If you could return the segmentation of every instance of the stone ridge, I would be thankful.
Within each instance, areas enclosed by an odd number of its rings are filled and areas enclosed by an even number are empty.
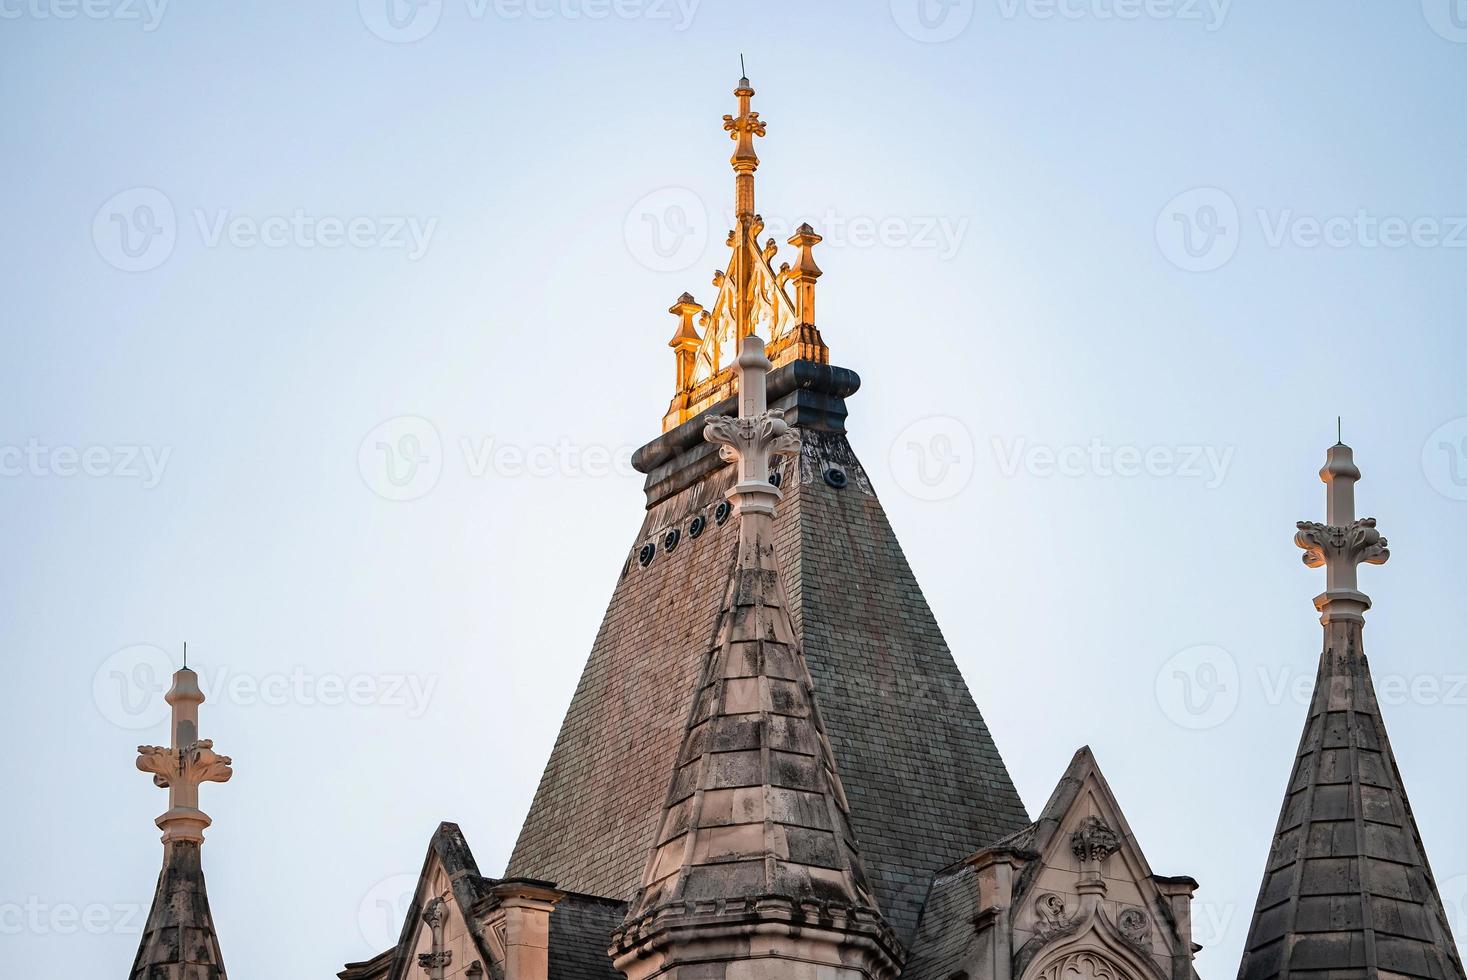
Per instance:
[[[207,896],[199,842],[178,840],[165,844],[165,855],[154,898],[130,975],[131,980],[225,980],[226,974]]]
[[[772,554],[762,553],[734,570],[705,670],[692,696],[690,719],[671,778],[657,846],[649,856],[643,887],[627,916],[630,921],[664,905],[777,897],[875,910],[850,826],[845,796],[821,722],[808,670],[799,651]]]
[[[797,468],[787,461],[774,538],[797,637],[809,667],[822,717],[850,803],[850,815],[876,902],[903,942],[913,930],[930,880],[937,870],[1030,822],[997,749],[864,472],[843,435],[801,428],[804,450]],[[733,467],[724,465],[652,505],[632,547],[510,861],[508,875],[554,881],[562,889],[626,900],[639,888],[686,722],[690,694],[700,677],[733,562],[738,521],[716,525],[713,511],[732,483]],[[651,564],[641,568],[637,551],[648,542],[657,545]],[[833,467],[849,479],[839,490],[823,477]],[[696,540],[688,532],[695,516],[705,517],[707,527]],[[670,528],[681,532],[670,553],[662,540]]]
[[[1360,978],[1407,977],[1462,980],[1463,972],[1382,719],[1363,648],[1359,622],[1330,624],[1312,703],[1281,814],[1240,969],[1239,980],[1270,980],[1275,977]]]

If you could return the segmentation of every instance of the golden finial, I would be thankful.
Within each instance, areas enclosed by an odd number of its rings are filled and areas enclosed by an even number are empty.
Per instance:
[[[736,213],[740,218],[754,214],[754,173],[758,168],[759,160],[754,149],[753,138],[766,136],[766,125],[757,112],[751,110],[751,100],[755,93],[748,78],[743,76],[733,94],[739,99],[739,116],[724,115],[724,128],[737,143],[731,162],[736,175]]]
[[[796,261],[789,271],[789,275],[796,285],[795,302],[799,325],[815,325],[815,285],[822,272],[813,259],[812,248],[823,240],[808,222],[802,224],[787,243],[799,250]]]
[[[682,392],[692,387],[695,358],[702,339],[694,326],[694,320],[704,309],[690,293],[684,292],[669,309],[669,313],[679,317],[679,327],[668,345],[675,350],[676,363],[677,391]]]
[[[821,271],[813,259],[812,248],[822,240],[807,223],[789,241],[799,250],[793,267],[786,263],[775,272],[777,249],[774,239],[760,242],[764,224],[755,210],[755,173],[760,163],[753,140],[766,134],[766,124],[750,106],[755,91],[745,72],[733,92],[738,101],[738,114],[723,116],[723,128],[737,144],[730,160],[735,173],[735,222],[725,242],[730,251],[726,265],[712,276],[715,293],[707,311],[685,293],[669,311],[679,318],[679,327],[670,344],[676,353],[678,388],[663,421],[665,431],[684,423],[735,390],[737,383],[732,364],[744,339],[754,334],[767,339],[767,355],[777,367],[798,359],[828,364],[828,351],[815,325],[814,290]],[[793,298],[788,288],[791,283],[796,288]]]

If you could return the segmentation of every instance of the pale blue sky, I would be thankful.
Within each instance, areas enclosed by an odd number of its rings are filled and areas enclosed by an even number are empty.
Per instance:
[[[209,888],[232,976],[318,979],[390,941],[385,917],[440,819],[460,821],[485,873],[501,872],[642,511],[639,478],[614,461],[656,434],[672,381],[667,305],[686,288],[707,301],[732,192],[722,120],[744,51],[770,133],[761,143],[760,209],[778,230],[808,218],[824,233],[819,321],[835,361],[862,373],[850,433],[1031,811],[1038,811],[1077,745],[1092,744],[1157,873],[1195,875],[1202,976],[1233,975],[1295,746],[1320,640],[1310,599],[1324,586],[1291,542],[1294,520],[1324,518],[1318,469],[1339,413],[1365,475],[1358,498],[1392,541],[1392,563],[1365,571],[1374,670],[1403,688],[1384,711],[1458,933],[1467,925],[1467,840],[1460,834],[1467,667],[1457,617],[1467,585],[1467,347],[1466,12],[1460,1],[1230,3],[1109,0],[829,3],[447,0],[388,13],[384,0],[183,4],[68,0],[0,0],[3,352],[0,362],[0,637],[11,695],[1,776],[12,795],[0,857],[0,973],[114,976],[128,968],[157,870],[162,793],[131,765],[136,743],[163,741],[146,673],[187,638],[210,695],[201,727],[237,764],[233,783],[207,787]],[[385,472],[375,446],[416,436],[427,470]]]

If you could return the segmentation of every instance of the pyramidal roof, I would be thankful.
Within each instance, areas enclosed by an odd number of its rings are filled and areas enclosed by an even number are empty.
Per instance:
[[[1408,977],[1461,980],[1463,971],[1379,708],[1363,646],[1363,613],[1371,603],[1355,586],[1355,565],[1384,562],[1390,554],[1372,519],[1353,519],[1353,483],[1359,476],[1347,446],[1336,445],[1321,475],[1330,488],[1329,524],[1300,523],[1296,542],[1306,550],[1305,564],[1329,567],[1330,587],[1316,600],[1324,627],[1324,643],[1315,690],[1273,843],[1240,970],[1240,980],[1313,977],[1344,978]]]
[[[208,901],[198,842],[179,840],[166,843],[164,863],[130,976],[131,980],[224,980],[226,973]]]
[[[768,401],[800,435],[800,456],[775,464],[783,496],[771,530],[795,637],[817,692],[823,726],[848,795],[872,893],[900,937],[912,935],[933,873],[1030,822],[1007,768],[870,480],[846,437],[847,401],[861,386],[856,372],[832,364],[815,322],[818,235],[803,228],[790,240],[796,251],[790,268],[778,262],[753,205],[753,143],[765,126],[749,104],[753,89],[741,78],[738,115],[724,122],[736,145],[736,223],[726,266],[707,311],[686,295],[673,305],[677,386],[660,435],[637,452],[632,462],[646,477],[646,513],[634,538],[512,855],[507,874],[556,882],[560,888],[627,901],[641,889],[648,853],[658,843],[669,778],[683,752],[690,694],[707,671],[712,632],[725,600],[737,527],[725,498],[737,480],[734,470],[702,436],[707,417],[739,413],[734,357],[744,336],[758,332],[775,367],[768,377]]]
[[[877,950],[873,976],[893,976],[901,957],[901,945],[878,911],[863,869],[846,796],[816,702],[813,680],[799,645],[773,545],[773,519],[781,493],[769,479],[771,457],[800,453],[800,440],[779,411],[767,409],[765,374],[771,365],[758,336],[745,337],[738,360],[741,415],[708,419],[704,437],[722,446],[724,458],[737,463],[739,479],[729,494],[739,533],[724,598],[698,684],[687,696],[692,703],[669,780],[657,836],[624,926],[612,939],[615,959],[643,957],[689,927],[754,928],[761,922],[807,923],[840,935],[861,934],[864,948]],[[789,956],[788,950],[772,950],[759,955]],[[693,959],[719,956],[705,950]]]
[[[799,649],[784,592],[771,550],[735,567],[677,757],[658,834],[641,889],[628,916],[633,918],[666,903],[745,899],[769,896],[876,909],[860,861],[845,794],[817,708],[809,670]]]

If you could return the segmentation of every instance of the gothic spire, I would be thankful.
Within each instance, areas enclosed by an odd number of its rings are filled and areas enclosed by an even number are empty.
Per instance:
[[[764,960],[769,969],[748,976],[789,976],[790,960],[800,960],[831,977],[870,980],[893,977],[901,954],[899,944],[877,909],[862,868],[845,794],[815,699],[810,672],[799,646],[773,549],[773,517],[781,492],[768,480],[771,457],[799,453],[799,440],[778,411],[767,409],[764,377],[770,366],[759,337],[746,337],[739,358],[740,415],[710,419],[704,433],[739,470],[729,495],[741,526],[738,548],[714,638],[698,684],[666,798],[660,828],[638,892],[610,950],[618,968],[633,980],[679,977],[681,964],[721,960]],[[790,924],[801,924],[799,942],[789,940]],[[746,937],[732,947],[727,940],[734,933]]]
[[[171,747],[139,746],[136,767],[153,775],[155,785],[169,790],[169,809],[155,820],[163,832],[164,858],[153,901],[130,976],[132,980],[225,980],[226,975],[208,901],[200,853],[204,831],[212,821],[198,806],[198,788],[204,782],[226,782],[232,777],[231,759],[214,753],[212,740],[198,738],[198,706],[205,700],[195,672],[185,667],[174,673],[172,687],[164,697],[171,707]]]
[[[664,431],[683,424],[730,393],[735,373],[731,362],[744,338],[758,333],[769,337],[768,354],[778,366],[798,358],[828,364],[829,353],[814,323],[814,284],[821,274],[810,251],[822,238],[806,223],[787,242],[798,250],[796,265],[783,263],[776,269],[773,263],[778,251],[774,238],[760,242],[766,224],[755,208],[755,175],[760,163],[753,140],[766,134],[767,124],[751,106],[755,91],[747,77],[741,77],[734,91],[739,113],[723,116],[723,127],[736,145],[730,160],[735,175],[734,224],[726,239],[730,252],[725,270],[714,272],[713,283],[718,293],[706,316],[707,328],[696,344],[681,344],[690,335],[684,302],[696,305],[689,293],[669,311],[682,319],[673,345],[677,353],[677,389],[664,421]],[[786,285],[796,283],[796,296],[792,299]]]
[[[1309,567],[1326,567],[1327,589],[1315,601],[1324,628],[1324,643],[1315,690],[1273,843],[1239,974],[1240,980],[1300,977],[1408,977],[1463,980],[1463,971],[1380,712],[1362,642],[1364,615],[1371,602],[1356,583],[1359,563],[1384,564],[1390,555],[1374,519],[1354,517],[1354,486],[1361,476],[1349,447],[1339,443],[1329,449],[1320,477],[1327,485],[1327,523],[1299,522],[1296,540]]]

